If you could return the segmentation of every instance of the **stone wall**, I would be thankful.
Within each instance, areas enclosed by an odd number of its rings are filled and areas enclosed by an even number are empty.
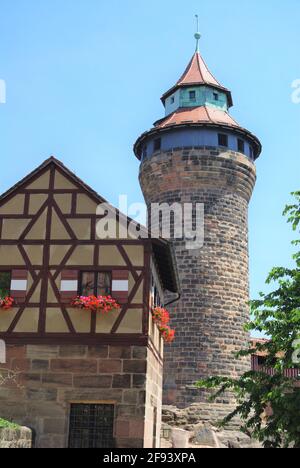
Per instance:
[[[213,375],[237,376],[250,368],[250,359],[235,359],[235,353],[247,345],[248,335],[242,328],[249,318],[248,249],[248,205],[256,179],[255,167],[251,161],[241,154],[230,151],[223,152],[207,148],[199,148],[192,150],[180,149],[157,154],[141,163],[140,182],[147,203],[203,203],[205,212],[204,228],[205,232],[204,246],[198,250],[187,250],[185,241],[175,240],[174,244],[182,290],[181,301],[171,308],[172,325],[176,330],[176,339],[173,345],[167,348],[165,354],[165,403],[183,408],[195,402],[206,402],[206,394],[193,387],[194,382],[201,378]]]
[[[146,385],[147,373],[147,361],[152,352],[146,347],[90,346],[7,346],[7,368],[16,370],[18,374],[17,383],[0,389],[0,413],[1,417],[32,428],[35,433],[36,447],[68,447],[68,437],[69,413],[71,403],[115,403],[115,420],[114,429],[115,443],[117,447],[143,447],[147,393]],[[155,391],[160,392],[158,387]]]
[[[4,428],[0,430],[0,449],[7,448],[18,448],[22,449],[27,448],[27,449],[32,448],[32,432],[29,428],[21,427],[17,429]]]
[[[169,448],[172,446],[172,433],[174,429],[180,429],[185,431],[189,441],[188,448],[261,448],[261,444],[256,441],[241,431],[242,422],[237,416],[224,428],[219,427],[220,421],[236,408],[228,404],[216,403],[196,403],[184,409],[180,409],[170,406],[164,406],[162,412],[162,447]]]
[[[150,322],[150,331],[153,340],[153,344],[148,352],[147,361],[146,401],[146,409],[145,420],[146,418],[144,445],[145,448],[159,448],[160,446],[161,423],[162,415],[162,396],[163,374],[163,362],[162,358],[163,350],[163,345],[161,337],[157,327],[154,323],[151,317]]]

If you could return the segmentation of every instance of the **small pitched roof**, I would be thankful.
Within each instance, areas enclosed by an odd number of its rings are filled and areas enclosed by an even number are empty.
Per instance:
[[[174,250],[171,243],[164,239],[151,239],[151,232],[145,227],[137,223],[141,231],[148,234],[149,241],[152,245],[152,250],[162,283],[165,289],[171,292],[178,293],[180,292],[180,284]],[[33,171],[12,187],[0,196],[0,206],[10,199],[20,189],[28,185],[31,181],[49,168],[54,165],[57,168],[69,179],[77,186],[81,187],[93,200],[100,204],[108,202],[88,185],[79,178],[76,174],[71,171],[60,161],[52,155]],[[116,210],[120,220],[127,222],[135,222],[117,210]],[[115,209],[112,205],[108,204],[109,205]]]
[[[229,106],[230,108],[233,104],[231,93],[228,89],[222,86],[212,74],[209,70],[207,66],[200,53],[197,51],[193,56],[183,74],[176,84],[162,96],[162,101],[163,101],[180,87],[184,86],[203,85],[210,86],[218,89],[226,93],[228,97]]]

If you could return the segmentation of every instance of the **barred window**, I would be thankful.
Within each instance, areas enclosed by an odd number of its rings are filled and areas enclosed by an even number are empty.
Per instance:
[[[104,404],[72,404],[70,414],[69,441],[69,448],[114,448],[114,443],[113,435],[114,429],[114,405]]]

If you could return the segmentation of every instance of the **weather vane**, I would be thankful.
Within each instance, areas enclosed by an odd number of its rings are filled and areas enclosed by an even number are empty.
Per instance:
[[[199,52],[199,41],[201,37],[201,34],[199,32],[199,16],[197,15],[195,15],[196,21],[196,25],[197,31],[194,36],[196,40],[196,52]]]

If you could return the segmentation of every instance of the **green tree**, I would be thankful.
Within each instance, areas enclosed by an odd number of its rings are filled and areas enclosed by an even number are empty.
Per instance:
[[[252,317],[246,328],[249,332],[261,332],[269,337],[270,341],[257,344],[255,348],[251,344],[248,350],[239,352],[239,356],[249,356],[259,351],[267,352],[266,367],[273,367],[275,371],[274,375],[269,375],[265,372],[248,372],[236,379],[220,377],[214,377],[201,381],[196,384],[199,388],[207,388],[215,390],[211,400],[216,399],[225,392],[230,391],[234,393],[237,402],[235,410],[228,415],[221,424],[224,428],[235,416],[239,416],[242,422],[241,429],[262,443],[267,448],[285,448],[289,447],[300,448],[300,250],[293,256],[295,264],[293,268],[276,267],[272,270],[267,279],[267,284],[274,284],[274,291],[268,294],[260,293],[259,298],[250,302]],[[286,207],[284,212],[292,226],[293,230],[300,234],[300,192],[294,192],[295,203]],[[285,370],[292,368],[299,369],[299,375],[296,381],[285,377]],[[268,413],[268,417],[262,418],[267,407],[272,408]],[[292,243],[299,248],[300,238]]]

